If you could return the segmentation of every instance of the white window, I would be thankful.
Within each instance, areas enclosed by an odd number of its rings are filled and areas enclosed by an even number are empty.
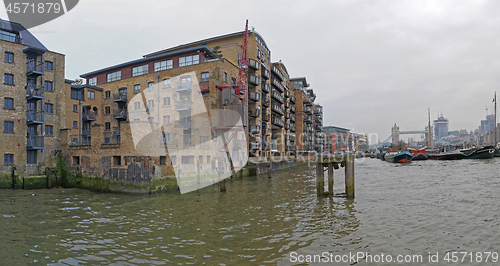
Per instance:
[[[90,99],[95,99],[95,92],[93,91],[89,91],[91,90],[87,91],[87,98]]]
[[[154,109],[154,100],[148,100],[148,106],[150,110]]]
[[[112,73],[107,74],[107,82],[111,82],[113,81],[120,80],[121,78],[121,71],[117,71]]]
[[[169,88],[170,86],[170,79],[164,79],[163,82],[163,88]]]
[[[148,66],[147,64],[145,65],[140,66],[136,67],[133,67],[132,70],[132,76],[137,76],[141,75],[148,74]]]
[[[134,84],[134,93],[140,93],[140,84],[136,84],[135,86]]]
[[[140,110],[140,102],[134,102],[134,110]]]
[[[197,64],[199,64],[199,55],[197,54],[195,55],[187,56],[183,57],[179,57],[179,67],[187,66]]]
[[[170,106],[170,97],[164,97],[163,100],[163,106]]]
[[[154,89],[154,82],[149,82],[148,85],[148,90],[151,91]]]
[[[173,61],[171,60],[164,60],[166,61],[155,62],[154,65],[154,71],[160,71],[168,69],[172,69],[173,65]]]
[[[163,124],[166,125],[170,124],[170,115],[167,115],[163,116]]]
[[[97,77],[93,77],[93,78],[88,79],[88,85],[95,86],[97,85]]]

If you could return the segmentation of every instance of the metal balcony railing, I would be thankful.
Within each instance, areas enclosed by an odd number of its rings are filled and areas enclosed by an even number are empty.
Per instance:
[[[275,91],[273,91],[272,96],[275,99],[281,103],[285,102],[284,101],[284,99],[279,92]]]
[[[27,68],[26,72],[28,76],[33,75],[40,75],[44,74],[44,64],[43,62],[31,61],[32,62],[27,62]]]
[[[28,136],[27,139],[27,149],[33,150],[44,149],[44,137],[42,136]]]
[[[104,143],[107,144],[120,144],[121,136],[120,131],[112,131],[114,132],[105,131],[104,133],[103,131]]]
[[[272,72],[281,80],[279,81],[283,81],[285,79],[284,76],[280,70],[275,66],[272,67]]]
[[[284,87],[279,80],[273,78],[271,84],[275,86],[274,87],[278,89],[282,94],[285,90],[285,88]]]
[[[270,85],[268,84],[269,83],[263,82],[261,88],[262,86],[262,91],[268,93],[270,92]]]
[[[284,121],[281,119],[275,116],[273,116],[271,120],[272,124],[273,124],[282,128],[283,126],[284,128]]]
[[[296,112],[296,107],[295,106],[291,106],[290,109],[291,112],[294,113]]]
[[[249,95],[249,100],[255,101],[255,102],[260,100],[260,93],[258,92],[250,92]]]
[[[176,101],[175,106],[176,111],[180,111],[187,110],[191,109],[191,101],[189,100],[184,100],[182,101]]]
[[[71,135],[70,137],[71,141],[70,146],[76,146],[91,145],[91,135],[85,134],[80,134],[78,135]]]
[[[281,115],[284,115],[284,109],[280,106],[276,104],[272,104],[271,109],[273,111]]]
[[[184,91],[191,91],[192,87],[192,86],[191,82],[180,82],[178,86],[175,87],[175,91],[177,92]]]
[[[176,122],[175,120],[174,126],[177,127],[183,127],[181,128],[187,129],[191,128],[191,121],[177,120]]]
[[[127,94],[125,93],[114,93],[113,96],[113,101],[116,102],[127,102]]]
[[[250,128],[250,133],[253,134],[258,134],[260,131],[260,126],[256,125],[252,126]]]
[[[29,111],[27,111],[27,124],[43,124],[44,122],[44,112],[33,110]]]
[[[258,61],[251,59],[249,59],[249,64],[248,64],[250,68],[253,68],[255,70],[259,70],[260,68],[260,63]]]
[[[262,105],[268,107],[270,103],[270,99],[269,96],[265,96],[267,97],[263,97],[262,101]]]
[[[27,93],[26,99],[36,99],[34,100],[43,99],[44,97],[44,88],[40,86],[34,85],[30,85],[26,87]]]
[[[267,80],[270,78],[270,71],[266,69],[263,68],[262,71],[262,77]]]
[[[249,83],[254,85],[256,86],[260,84],[260,77],[258,76],[251,76],[253,75],[249,76]]]
[[[250,117],[258,118],[260,115],[260,110],[249,110],[248,113]]]
[[[294,103],[296,102],[296,98],[292,95],[290,95],[290,100],[293,104]]]
[[[96,119],[96,115],[94,111],[90,111],[91,110],[87,111],[84,111],[82,114],[82,120],[85,121],[95,121]]]
[[[115,119],[119,119],[123,120],[127,119],[127,110],[125,109],[116,109],[118,110],[113,110],[113,118]]]

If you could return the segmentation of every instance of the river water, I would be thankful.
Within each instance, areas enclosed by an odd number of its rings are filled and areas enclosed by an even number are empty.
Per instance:
[[[322,264],[313,256],[323,254],[322,262],[330,262],[354,254],[365,254],[359,265],[388,265],[380,261],[392,256],[392,265],[428,265],[455,264],[445,262],[445,252],[458,252],[460,265],[495,265],[491,255],[485,263],[487,252],[500,252],[500,158],[488,160],[423,161],[400,165],[369,158],[355,161],[356,198],[353,202],[340,197],[320,198],[316,196],[314,167],[302,166],[276,173],[269,179],[265,176],[238,178],[227,182],[227,192],[220,193],[216,185],[189,194],[167,193],[144,195],[102,194],[76,189],[30,190],[0,190],[0,265],[171,265],[199,264],[214,265],[290,265],[302,262],[306,264]],[[344,192],[344,169],[335,170],[335,194]],[[411,263],[394,263],[399,255],[418,260]],[[352,256],[349,261],[335,265],[353,265]],[[431,263],[428,255],[433,255],[439,262]],[[479,264],[476,252],[480,252],[483,261]]]

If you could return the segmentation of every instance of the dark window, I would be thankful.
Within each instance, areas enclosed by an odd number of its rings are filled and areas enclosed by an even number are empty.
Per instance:
[[[45,113],[53,113],[53,104],[49,103],[45,103]]]
[[[14,164],[14,155],[12,154],[4,154],[4,164]]]
[[[120,166],[121,164],[121,157],[119,156],[113,156],[113,164],[116,166]]]
[[[7,109],[14,109],[14,100],[15,99],[11,98],[6,97],[5,99],[4,97],[4,108]]]
[[[111,92],[110,91],[106,91],[105,94],[105,98],[107,99],[111,98],[110,97]]]
[[[45,91],[47,91],[52,92],[53,90],[53,83],[50,81],[45,81],[45,89],[44,87]]]
[[[83,90],[71,89],[71,99],[80,100],[84,100]]]
[[[227,82],[227,73],[224,73],[224,82]]]
[[[160,156],[160,165],[166,165],[166,156]]]
[[[105,108],[105,114],[110,114],[110,108],[111,107],[107,106]]]
[[[5,52],[5,62],[10,63],[14,63],[14,53],[10,52]]]
[[[49,61],[45,61],[45,70],[52,71],[53,71],[53,62]]]
[[[79,105],[75,104],[73,106],[73,112],[79,113],[78,112],[78,106]]]
[[[73,156],[73,165],[80,165],[80,157],[78,156]]]
[[[105,125],[105,130],[110,130],[111,126],[110,128],[110,122],[106,122]]]
[[[201,82],[204,82],[209,81],[209,72],[205,72],[201,73]]]
[[[53,126],[51,125],[45,125],[45,135],[50,136],[54,135],[53,134]]]
[[[4,76],[4,84],[10,85],[14,85],[14,75],[12,74],[5,73]]]
[[[231,84],[232,86],[236,85],[236,78],[232,77],[232,81]]]
[[[78,121],[73,121],[73,128],[77,129],[78,127]]]
[[[28,151],[27,152],[27,164],[36,164],[37,162],[37,151],[35,150],[30,150]]]
[[[14,122],[12,121],[4,121],[4,132],[7,133],[14,133]]]
[[[135,86],[134,84],[134,93],[140,93],[140,84],[136,84]]]

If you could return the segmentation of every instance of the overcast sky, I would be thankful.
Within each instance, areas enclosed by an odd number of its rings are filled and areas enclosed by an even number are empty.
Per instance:
[[[361,133],[378,133],[382,141],[391,134],[391,127],[396,123],[404,130],[423,130],[428,121],[427,108],[431,107],[431,118],[435,119],[440,111],[450,120],[449,130],[462,129],[475,130],[486,115],[486,107],[491,113],[493,106],[492,101],[495,90],[500,87],[500,50],[497,46],[500,42],[500,1],[351,1],[204,1],[174,0],[165,1],[81,0],[77,6],[65,15],[31,30],[47,48],[66,55],[66,78],[75,79],[81,74],[141,57],[145,54],[192,41],[243,30],[246,19],[263,37],[271,51],[271,61],[282,60],[292,77],[305,76],[318,96],[316,101],[324,106],[324,124],[345,127]],[[1,9],[0,17],[6,18],[5,10]]]

